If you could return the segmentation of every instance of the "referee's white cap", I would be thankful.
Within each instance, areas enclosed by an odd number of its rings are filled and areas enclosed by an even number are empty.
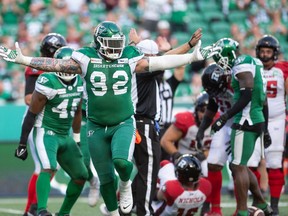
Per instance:
[[[146,39],[141,41],[135,46],[137,47],[145,54],[151,55],[155,55],[158,54],[159,51],[158,46],[155,41],[148,39]]]

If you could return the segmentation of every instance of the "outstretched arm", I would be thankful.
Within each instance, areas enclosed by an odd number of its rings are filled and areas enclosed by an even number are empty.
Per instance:
[[[36,57],[32,57],[31,61],[28,66],[29,66],[36,69],[41,70],[48,72],[63,72],[67,73],[80,74],[82,73],[80,65],[75,61],[72,59],[56,59],[52,58]]]
[[[219,48],[211,46],[206,46],[208,47],[201,48],[201,40],[199,40],[199,41],[195,47],[194,51],[191,53],[187,54],[156,56],[149,57],[148,59],[143,58],[139,61],[138,62],[136,66],[135,72],[151,72],[161,70],[170,69],[186,65],[192,63],[190,62],[200,61],[206,59],[207,59],[220,52]]]
[[[0,55],[4,60],[28,66],[36,69],[45,71],[50,72],[61,72],[77,74],[81,74],[81,68],[79,64],[75,61],[71,59],[65,59],[67,60],[61,59],[48,58],[40,57],[33,57],[25,56],[23,55],[19,46],[18,42],[15,43],[16,50],[12,50],[2,46],[0,46]]]

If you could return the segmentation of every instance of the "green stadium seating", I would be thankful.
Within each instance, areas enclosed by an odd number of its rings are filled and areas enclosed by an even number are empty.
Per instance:
[[[208,0],[210,1],[205,0],[201,0],[200,2],[199,0],[199,7],[200,11],[204,12],[213,11],[219,11],[220,13],[220,8],[216,3],[214,0]]]
[[[173,38],[174,36],[177,40],[178,42],[178,46],[179,45],[183,44],[189,40],[191,35],[184,32],[176,32],[174,33],[173,34]]]
[[[246,11],[236,10],[234,11],[230,11],[229,15],[228,13],[228,18],[231,24],[232,23],[241,23],[245,22],[246,19],[248,15],[247,15]]]
[[[189,12],[186,17],[188,23],[191,22],[202,22],[204,21],[202,13],[194,11],[194,12],[191,13]]]
[[[212,31],[215,35],[217,39],[219,39],[223,37],[230,37],[230,24],[228,22],[224,21],[218,21],[220,22],[215,22],[211,24],[211,29]]]
[[[199,28],[202,28],[202,33],[205,34],[209,32],[210,32],[210,28],[207,22],[203,21],[198,21],[200,22],[191,22],[187,23],[188,31],[188,32],[192,34],[193,32]]]
[[[215,21],[223,21],[225,19],[224,14],[220,11],[205,11],[204,13],[203,11],[203,16],[204,20],[208,22]]]

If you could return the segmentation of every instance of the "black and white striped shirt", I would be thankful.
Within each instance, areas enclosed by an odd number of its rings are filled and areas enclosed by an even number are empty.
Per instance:
[[[170,124],[172,121],[172,113],[174,101],[174,96],[176,89],[180,82],[180,81],[177,80],[173,74],[170,78],[165,81],[166,80],[162,80],[159,84],[161,104],[161,112],[160,125]]]
[[[160,99],[159,88],[158,83],[156,77],[160,74],[164,72],[160,71],[159,72],[155,72],[151,73],[152,72],[134,74],[132,80],[132,100],[134,104],[135,108],[135,113],[136,115],[151,119],[152,120],[159,121],[160,119]]]

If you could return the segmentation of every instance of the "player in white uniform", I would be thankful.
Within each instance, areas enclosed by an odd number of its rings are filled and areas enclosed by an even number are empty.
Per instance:
[[[222,129],[221,129],[212,136],[212,140],[207,160],[208,164],[208,179],[212,185],[212,189],[211,194],[208,198],[204,205],[202,214],[206,213],[207,216],[212,215],[217,216],[222,214],[220,205],[221,201],[222,175],[221,171],[226,163],[229,155],[231,154],[230,137],[231,131],[231,127],[233,119],[228,120]],[[233,92],[230,86],[229,75],[222,69],[214,63],[208,66],[203,72],[202,79],[202,85],[205,90],[209,95],[209,102],[205,113],[197,134],[197,141],[200,143],[206,135],[204,132],[206,128],[210,126],[217,112],[220,111],[221,114],[225,113],[232,105],[233,96]],[[211,203],[211,209],[209,212],[210,205]]]
[[[204,178],[200,177],[201,173],[201,166],[199,160],[195,157],[189,154],[185,154],[180,156],[175,165],[167,160],[161,161],[161,168],[158,175],[160,182],[160,189],[157,194],[157,198],[164,201],[162,205],[156,210],[155,215],[158,216],[163,216],[176,215],[180,216],[189,215],[194,215],[197,211],[199,207],[203,204],[207,197],[210,193],[211,189],[211,185],[209,181]]]
[[[285,102],[286,94],[288,91],[288,82],[287,78],[288,74],[288,62],[277,62],[279,52],[280,48],[278,40],[274,37],[270,35],[264,35],[258,42],[256,46],[256,57],[262,61],[264,68],[264,76],[267,81],[267,96],[269,111],[269,116],[268,129],[272,140],[272,144],[264,150],[266,164],[268,175],[268,182],[270,189],[270,201],[274,216],[279,215],[279,210],[278,205],[282,188],[285,183],[282,164],[285,138],[285,130],[286,106]],[[255,151],[248,162],[248,166],[257,167],[261,156],[261,149],[260,140],[258,139],[257,151]]]
[[[204,152],[208,150],[212,139],[210,135],[211,131],[210,126],[205,132],[205,138],[204,142],[205,144],[202,150],[198,150],[196,139],[196,135],[204,113],[206,109],[208,102],[209,95],[205,92],[200,94],[197,99],[195,105],[195,109],[194,113],[189,111],[176,114],[175,118],[175,122],[167,129],[160,141],[161,145],[166,152],[172,156],[172,160],[174,161],[183,154],[192,154],[198,158],[201,162],[203,176],[207,176],[207,161]]]

